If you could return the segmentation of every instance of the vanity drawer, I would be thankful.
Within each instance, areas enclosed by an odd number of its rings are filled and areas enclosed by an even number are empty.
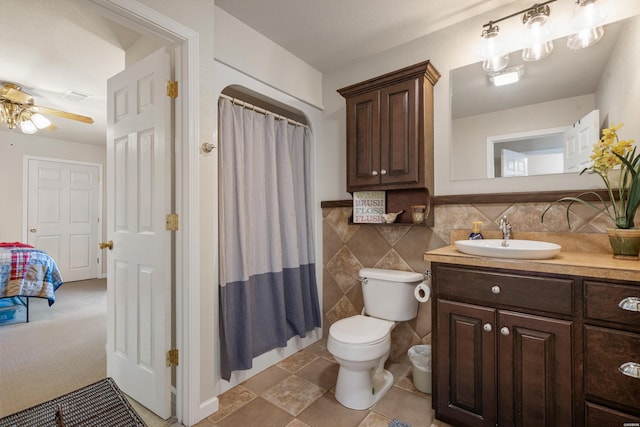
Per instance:
[[[585,412],[586,426],[588,427],[617,426],[623,427],[627,425],[630,427],[634,425],[640,425],[640,417],[628,414],[588,402],[585,402]]]
[[[452,297],[463,298],[479,302],[491,304],[501,304],[568,315],[572,315],[573,299],[573,280],[564,278],[542,277],[515,274],[497,273],[444,265],[436,265],[435,270],[438,294]]]
[[[586,395],[600,398],[633,408],[640,408],[640,379],[623,374],[619,368],[630,361],[640,364],[640,334],[592,326],[584,325],[584,379]]]
[[[609,321],[636,327],[640,327],[640,284],[636,286],[595,281],[585,280],[584,283],[585,305],[585,317],[589,319]],[[620,307],[621,302],[627,309]]]

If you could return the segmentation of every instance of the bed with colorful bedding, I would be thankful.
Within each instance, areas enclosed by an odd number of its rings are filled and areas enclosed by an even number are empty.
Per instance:
[[[0,318],[4,317],[8,320],[12,320],[12,314],[16,312],[14,307],[26,307],[26,321],[28,321],[28,302],[31,297],[46,298],[50,307],[55,301],[55,292],[64,282],[55,260],[43,251],[36,249],[29,245],[17,242],[10,243],[2,242],[0,246],[0,313],[5,313]],[[15,311],[10,311],[13,306]]]

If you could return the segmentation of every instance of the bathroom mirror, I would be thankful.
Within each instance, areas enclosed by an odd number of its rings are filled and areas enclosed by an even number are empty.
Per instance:
[[[503,86],[493,86],[479,62],[450,71],[452,128],[451,155],[451,179],[455,181],[501,177],[499,156],[502,152],[511,159],[524,155],[533,157],[555,155],[553,161],[540,157],[545,164],[557,163],[558,152],[563,155],[563,132],[571,128],[594,110],[598,110],[593,139],[588,145],[589,153],[600,132],[599,127],[613,123],[625,123],[620,133],[622,138],[640,140],[640,124],[636,124],[640,106],[639,58],[634,54],[640,47],[640,17],[637,16],[606,25],[604,37],[596,44],[584,49],[573,51],[566,46],[566,37],[554,41],[554,51],[547,57],[537,62],[523,62],[519,51],[511,53],[509,68],[522,65],[522,76],[519,82]],[[562,174],[579,170],[565,170],[560,159],[560,169],[543,168],[538,172],[524,173],[528,176],[535,174],[558,174],[560,189]],[[555,142],[541,141],[540,134],[554,134]]]

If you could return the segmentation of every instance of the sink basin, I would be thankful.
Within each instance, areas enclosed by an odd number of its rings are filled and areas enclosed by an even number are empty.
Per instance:
[[[507,241],[507,246],[503,246],[503,239],[483,239],[481,240],[459,240],[454,242],[458,251],[468,254],[489,257],[509,258],[518,259],[549,259],[554,257],[561,249],[560,245],[552,243],[539,241],[511,239]]]

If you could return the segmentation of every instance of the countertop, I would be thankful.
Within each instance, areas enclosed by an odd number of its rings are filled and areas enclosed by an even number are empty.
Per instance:
[[[576,252],[562,251],[552,259],[544,260],[528,260],[484,257],[464,254],[458,251],[454,244],[424,253],[424,261],[454,264],[535,272],[540,272],[608,279],[613,279],[640,282],[640,260],[622,260],[614,259],[610,253]]]

